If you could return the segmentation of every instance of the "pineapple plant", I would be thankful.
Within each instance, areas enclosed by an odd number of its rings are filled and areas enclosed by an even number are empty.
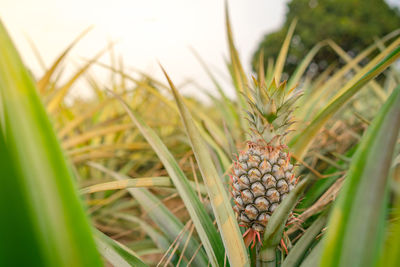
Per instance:
[[[237,159],[233,164],[231,179],[232,196],[235,204],[234,208],[240,226],[248,228],[244,235],[247,247],[253,241],[254,247],[256,236],[261,243],[261,237],[271,215],[276,208],[294,187],[296,182],[293,165],[290,161],[290,154],[285,143],[285,138],[294,122],[292,114],[296,101],[301,95],[300,91],[296,91],[292,88],[288,90],[285,82],[278,84],[273,80],[269,87],[265,83],[254,80],[254,89],[250,89],[250,95],[247,99],[249,105],[248,116],[250,138],[246,143],[245,148],[239,152]]]
[[[0,266],[12,266],[22,262],[38,265],[77,266],[100,266],[103,261],[114,266],[280,266],[377,266],[377,258],[382,260],[381,266],[397,266],[400,261],[398,250],[400,231],[397,212],[400,202],[382,203],[391,197],[390,190],[376,190],[393,184],[388,174],[400,126],[400,88],[391,83],[385,89],[390,96],[355,152],[342,144],[343,151],[332,149],[335,154],[317,151],[322,155],[320,159],[308,152],[310,143],[317,144],[323,151],[327,144],[316,139],[317,132],[326,127],[328,119],[347,103],[353,95],[400,56],[400,38],[378,55],[376,61],[354,74],[361,78],[347,84],[348,71],[339,71],[322,82],[303,83],[304,96],[300,112],[295,115],[303,127],[298,136],[287,142],[285,138],[293,123],[292,111],[300,93],[290,85],[300,82],[301,75],[294,75],[287,84],[256,82],[248,95],[249,136],[233,167],[232,184],[239,224],[248,228],[245,234],[245,243],[263,237],[263,245],[252,251],[246,249],[222,181],[231,160],[225,158],[231,146],[224,133],[237,132],[232,141],[242,133],[238,113],[242,110],[242,102],[227,103],[222,91],[220,100],[216,99],[215,109],[221,107],[221,117],[233,127],[224,132],[220,129],[207,109],[200,109],[180,96],[170,83],[192,149],[178,162],[174,157],[182,154],[176,143],[182,143],[175,131],[157,131],[147,125],[147,119],[157,127],[165,129],[166,122],[154,110],[171,105],[171,100],[157,93],[158,82],[140,83],[134,91],[115,83],[120,102],[114,101],[92,81],[99,98],[89,102],[75,102],[73,106],[65,105],[50,114],[59,124],[62,145],[74,164],[73,172],[80,176],[79,182],[95,226],[101,231],[91,230],[77,201],[78,192],[71,186],[59,186],[75,179],[65,168],[66,163],[49,124],[43,129],[47,116],[38,97],[26,97],[35,95],[35,87],[30,79],[19,79],[18,74],[28,73],[0,27],[0,85],[0,105],[5,119],[0,122],[4,132],[0,132],[0,154],[7,177],[16,179],[3,179],[0,208],[7,216],[1,221],[6,248],[0,249]],[[59,103],[61,98],[51,98],[57,87],[50,78],[38,88],[46,102]],[[316,162],[300,170],[304,179],[297,184],[287,143],[291,145],[290,152],[306,163]],[[286,228],[286,219],[302,194],[309,203],[301,202],[299,224]],[[332,102],[320,101],[318,92],[325,93],[324,84],[336,79],[337,83],[329,86],[341,93]],[[58,209],[64,215],[56,217],[43,213],[42,202],[68,203]],[[32,228],[32,219],[68,229],[68,239],[53,227],[43,230]],[[278,82],[286,56],[281,56],[275,65],[278,71],[269,68],[266,77],[275,77]],[[325,200],[336,196],[341,185],[334,181],[343,175],[347,177],[340,196],[332,205]],[[241,75],[239,57],[233,55],[232,75]],[[238,100],[245,91],[244,81],[235,76]],[[29,230],[37,240],[28,240],[26,235],[14,235],[19,232],[16,227]],[[286,251],[277,249],[284,229],[288,247]],[[67,257],[61,257],[77,238],[84,247],[76,246]],[[147,153],[140,148],[144,137],[155,153]],[[311,175],[321,177],[304,192],[305,185]],[[71,213],[80,217],[72,231],[70,221],[62,220],[71,217]],[[178,128],[167,111],[168,129]],[[193,153],[197,159],[189,168],[186,159]],[[86,131],[94,129],[98,133],[85,141]],[[26,212],[29,218],[22,220],[12,212]],[[25,124],[20,115],[42,123]],[[39,189],[58,194],[28,194]],[[24,170],[41,170],[43,175],[32,175]],[[125,112],[136,127],[127,127]],[[306,119],[305,113],[313,114],[320,111],[316,117]],[[139,89],[149,91],[145,98],[141,96]],[[317,98],[324,110],[314,107]],[[25,161],[28,153],[37,161]],[[182,208],[187,208],[190,217],[184,212],[176,212]],[[43,140],[55,141],[49,146],[44,145]],[[40,185],[31,191],[26,185]],[[376,233],[388,233],[385,239]],[[147,103],[138,110],[137,103]],[[120,156],[127,149],[130,156]],[[7,104],[12,99],[16,100],[15,105]],[[64,189],[55,192],[54,185]],[[166,204],[173,197],[181,197]],[[109,148],[118,153],[107,153]],[[30,253],[36,247],[39,253]],[[49,238],[60,242],[48,242]],[[311,174],[309,168],[316,167]],[[322,210],[315,209],[317,203]],[[190,103],[190,110],[184,104]],[[351,110],[348,104],[345,111]],[[213,209],[207,209],[209,203]]]

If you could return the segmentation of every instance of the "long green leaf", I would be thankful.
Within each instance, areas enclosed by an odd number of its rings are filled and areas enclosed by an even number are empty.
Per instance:
[[[394,207],[394,211],[392,215],[393,219],[390,223],[387,230],[387,237],[381,258],[379,266],[382,267],[393,266],[397,266],[400,261],[400,219],[399,221],[400,215],[400,199],[397,194],[397,199],[396,204]]]
[[[328,217],[328,213],[324,211],[324,213],[320,215],[306,231],[300,239],[296,243],[294,247],[292,248],[282,264],[282,267],[290,267],[299,266],[299,264],[317,235],[318,235],[325,225]]]
[[[225,1],[225,20],[228,42],[230,57],[229,69],[231,73],[232,78],[235,90],[236,90],[236,96],[238,100],[238,111],[239,119],[243,134],[247,129],[248,123],[246,120],[246,115],[245,110],[247,110],[247,103],[243,94],[247,95],[249,94],[248,85],[248,81],[244,73],[242,65],[236,48],[234,43],[230,20],[229,18],[228,5],[227,1]]]
[[[197,161],[210,198],[214,213],[225,247],[226,252],[231,265],[234,266],[249,266],[249,262],[245,246],[229,200],[223,185],[222,181],[217,172],[208,152],[206,145],[197,128],[190,114],[177,90],[164,69],[162,69],[168,81],[180,112],[181,118],[184,125]]]
[[[231,128],[235,127],[236,125],[235,121],[239,119],[238,115],[231,100],[227,97],[220,84],[217,80],[217,79],[197,52],[193,49],[192,50],[192,51],[196,58],[199,62],[213,83],[218,92],[220,97],[221,97],[221,105],[219,106],[224,114],[224,120],[227,121]]]
[[[85,29],[79,36],[75,38],[53,63],[43,76],[37,83],[37,86],[40,92],[43,93],[45,92],[46,86],[48,86],[52,76],[61,63],[70,51],[76,44],[79,40],[83,38],[91,29],[93,27],[88,27],[90,28]]]
[[[2,216],[0,223],[0,266],[42,266],[46,265],[46,257],[40,253],[39,241],[35,235],[35,228],[30,221],[32,221],[29,209],[29,199],[26,198],[23,186],[20,181],[21,177],[17,173],[17,167],[11,159],[9,150],[5,143],[5,139],[2,131],[0,131],[0,168],[2,176],[0,190],[0,209]]]
[[[297,184],[295,187],[282,202],[273,213],[265,229],[262,245],[260,252],[260,260],[263,262],[270,262],[275,261],[275,250],[281,239],[288,218],[307,185],[310,183],[311,179],[307,177]]]
[[[321,254],[323,247],[322,241],[319,241],[317,245],[313,247],[313,248],[311,251],[303,261],[300,266],[301,267],[321,267],[323,266],[319,263],[321,255]]]
[[[142,188],[129,188],[128,192],[139,202],[141,206],[149,216],[162,231],[171,243],[175,240],[178,235],[183,231],[184,225],[179,220],[160,200],[147,190]],[[125,175],[112,171],[97,163],[90,163],[90,166],[108,174],[115,179],[120,181],[130,179]],[[184,254],[190,259],[198,248],[199,244],[195,238],[191,238],[188,246]],[[207,264],[207,258],[203,249],[200,249],[194,259],[193,263],[197,266],[203,266]],[[187,232],[182,236],[183,244],[187,239]],[[178,250],[182,251],[184,245],[180,245]]]
[[[180,168],[178,164],[165,145],[151,128],[147,126],[139,114],[131,109],[122,99],[117,97],[133,122],[138,128],[157,154],[167,171],[179,193],[191,217],[202,242],[210,261],[213,266],[223,265],[224,259],[224,248],[221,239],[204,207],[198,198],[194,190],[190,186],[188,179]]]
[[[104,191],[111,190],[126,189],[130,188],[149,187],[173,187],[173,181],[168,177],[144,177],[142,178],[127,179],[109,182],[97,184],[81,189],[80,192],[84,194]],[[206,190],[203,184],[197,184],[193,181],[189,181],[192,187],[198,189],[201,194],[206,194]],[[87,164],[90,165],[90,163]]]
[[[6,177],[2,175],[2,179],[15,179],[19,185],[17,189],[22,194],[24,199],[19,203],[10,203],[10,208],[14,205],[24,206],[29,218],[29,223],[34,235],[35,241],[31,243],[39,252],[39,256],[42,260],[42,266],[101,266],[101,260],[97,251],[90,227],[74,184],[74,178],[69,168],[45,110],[39,98],[33,81],[29,73],[25,68],[3,25],[0,22],[0,127],[5,139],[9,154],[9,160],[15,165],[15,177]],[[2,210],[2,216],[7,216],[7,210]],[[3,188],[12,192],[15,188]],[[32,262],[30,267],[38,263]],[[7,239],[0,242],[8,243]],[[24,258],[24,252],[19,256]]]
[[[146,222],[134,216],[124,213],[116,213],[111,214],[117,218],[132,222],[138,224],[143,231],[145,231],[152,240],[158,247],[164,251],[168,250],[171,244],[167,238],[157,231],[150,225]]]
[[[297,84],[303,76],[304,73],[314,57],[321,48],[325,45],[326,45],[325,42],[319,42],[311,49],[298,66],[289,80],[287,84],[287,88],[291,88]]]
[[[324,249],[321,264],[325,266],[373,266],[377,263],[377,259],[382,243],[382,230],[386,211],[385,204],[388,194],[387,186],[389,169],[391,164],[394,147],[398,137],[400,126],[400,85],[394,91],[364,135],[351,164],[349,172],[341,192],[331,214],[326,237],[324,241]]]
[[[273,77],[274,80],[275,78],[276,83],[280,84],[281,80],[281,77],[286,60],[287,55],[292,37],[297,23],[297,19],[294,19],[291,23],[288,30],[287,34],[281,48],[280,52],[276,61]]]
[[[124,189],[130,188],[149,187],[171,187],[173,184],[169,177],[145,177],[144,178],[126,179],[122,180],[103,183],[94,185],[81,189],[81,193],[91,193],[109,190]]]
[[[351,62],[352,58],[337,44],[333,41],[331,40],[329,40],[327,41],[330,47],[348,63]],[[383,103],[387,98],[387,96],[383,89],[376,81],[372,80],[370,84],[376,94],[382,101]],[[354,66],[354,70],[357,72],[361,70],[361,67],[357,64],[355,65]]]
[[[88,62],[77,71],[61,88],[56,91],[55,91],[50,95],[50,99],[48,101],[47,108],[50,113],[54,112],[60,106],[63,101],[69,90],[78,79],[82,75],[89,69],[91,65],[99,59],[109,47],[105,49],[104,49],[99,52]]]
[[[377,60],[373,61],[364,68],[364,71],[369,71],[361,77],[353,79],[345,87],[341,89],[339,93],[315,118],[301,133],[301,134],[294,138],[290,142],[290,147],[298,159],[302,159],[311,143],[314,138],[329,119],[361,89],[362,87],[379,74],[383,72],[387,67],[400,57],[400,47],[395,47],[393,50],[393,45],[397,45],[395,43],[388,47],[385,53],[378,55],[376,59],[379,59],[381,55],[387,54],[390,50],[391,51],[385,58],[375,65],[371,65]]]
[[[139,267],[147,267],[147,265],[136,255],[128,248],[120,243],[112,239],[101,232],[96,230],[96,239],[97,245],[101,253],[109,262],[115,266],[122,267],[128,267],[132,266]]]

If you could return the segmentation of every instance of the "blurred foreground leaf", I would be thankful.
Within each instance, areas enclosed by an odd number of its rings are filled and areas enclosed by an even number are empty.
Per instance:
[[[24,66],[3,25],[0,23],[0,118],[2,148],[0,152],[0,158],[2,162],[1,174],[2,183],[0,187],[2,217],[0,224],[2,251],[0,261],[0,266],[14,266],[18,261],[30,263],[24,266],[102,266],[101,260],[97,251],[90,227],[77,193],[73,180],[73,176],[69,169],[58,141],[38,95],[32,78]]]
[[[393,152],[398,137],[400,126],[400,85],[393,92],[365,134],[354,157],[346,180],[331,214],[328,226],[328,231],[325,237],[321,265],[326,266],[372,266],[376,265],[382,244],[385,223],[386,205],[388,194],[388,175],[392,160]]]

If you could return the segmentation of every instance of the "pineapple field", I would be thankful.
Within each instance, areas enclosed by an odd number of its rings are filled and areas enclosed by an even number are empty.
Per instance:
[[[355,55],[349,55],[340,45],[329,39],[316,43],[288,77],[285,66],[298,20],[291,21],[277,57],[266,60],[263,53],[258,54],[257,70],[246,74],[234,41],[230,18],[226,7],[225,15],[228,55],[226,66],[229,72],[229,86],[234,89],[235,97],[228,97],[222,77],[207,64],[207,56],[194,55],[214,86],[212,94],[199,88],[210,100],[206,103],[181,94],[181,86],[176,84],[166,65],[160,65],[166,79],[161,80],[127,67],[117,59],[109,64],[100,63],[99,57],[112,52],[110,47],[89,60],[64,82],[61,78],[70,52],[87,32],[83,32],[59,55],[40,77],[34,77],[22,61],[4,24],[0,24],[0,164],[1,175],[0,196],[0,266],[266,266],[270,267],[355,266],[400,266],[400,71],[397,63],[400,56],[400,29],[381,37]],[[315,76],[306,71],[322,48],[329,48],[335,53],[337,61]],[[67,93],[81,80],[95,97],[66,102]],[[111,77],[107,83],[100,82],[90,73],[93,66],[102,68]]]

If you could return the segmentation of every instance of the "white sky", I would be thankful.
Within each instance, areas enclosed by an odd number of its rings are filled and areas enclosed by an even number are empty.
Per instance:
[[[133,0],[129,1],[117,0],[112,1],[98,0],[72,0],[66,1],[56,0],[0,0],[0,18],[6,26],[25,62],[36,76],[41,74],[42,70],[36,59],[28,42],[27,37],[33,40],[48,67],[53,61],[74,38],[86,28],[93,25],[94,29],[77,44],[66,61],[68,73],[84,63],[83,58],[88,59],[102,49],[111,41],[117,41],[115,48],[116,54],[123,57],[124,64],[144,71],[164,81],[156,61],[161,62],[177,85],[187,78],[191,78],[201,85],[212,91],[213,87],[189,49],[189,45],[196,49],[207,63],[217,69],[225,71],[224,57],[228,55],[224,19],[224,0]],[[287,0],[230,0],[229,5],[235,40],[245,68],[250,76],[250,58],[265,33],[276,29],[283,23]],[[74,94],[85,93],[81,84],[75,89]],[[185,89],[185,93],[196,94],[194,87]],[[104,76],[104,72],[95,69],[95,75]],[[102,61],[107,61],[110,56],[105,56]]]

